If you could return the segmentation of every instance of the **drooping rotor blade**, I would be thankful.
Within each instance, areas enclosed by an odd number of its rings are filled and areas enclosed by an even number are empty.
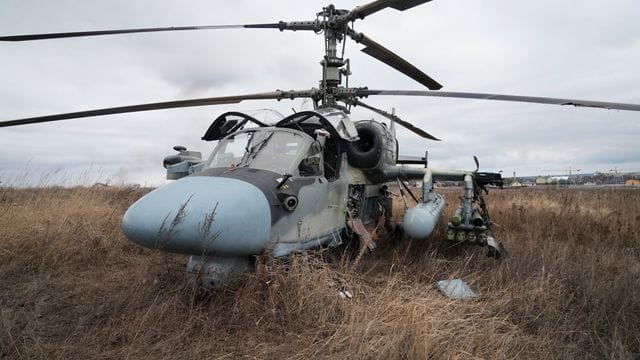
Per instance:
[[[312,97],[316,90],[296,91],[278,91],[234,96],[215,97],[195,99],[171,101],[132,105],[99,109],[58,114],[4,121],[0,121],[0,127],[4,127],[56,121],[80,118],[145,111],[178,108],[217,105],[238,103],[245,100],[282,99],[291,99],[305,97]]]
[[[374,107],[366,104],[361,101],[356,99],[354,104],[361,106],[381,115],[393,121],[411,131],[423,137],[432,140],[439,141],[441,140],[434,136],[404,120],[395,115]]]
[[[362,19],[367,16],[384,9],[388,7],[393,8],[397,10],[403,11],[427,2],[432,0],[377,0],[357,7],[350,11],[347,16],[351,22],[352,21],[358,19]]]
[[[361,50],[363,52],[390,66],[406,75],[425,86],[431,90],[438,90],[442,88],[442,85],[414,66],[399,56],[366,36],[362,33],[357,33],[349,28],[348,35],[357,42],[364,44],[366,47]]]
[[[283,23],[267,23],[265,24],[224,25],[189,26],[146,28],[127,29],[107,30],[72,32],[48,33],[5,36],[0,36],[0,41],[14,41],[12,42],[63,38],[110,35],[154,32],[177,31],[204,30],[231,29],[250,28],[266,28],[281,29]]]
[[[358,89],[353,93],[358,97],[364,97],[372,95],[407,96],[419,96],[434,97],[457,98],[505,101],[532,103],[584,107],[610,109],[632,111],[640,111],[640,104],[621,103],[598,101],[556,98],[510,95],[482,93],[459,92],[425,91],[401,90],[378,90]]]

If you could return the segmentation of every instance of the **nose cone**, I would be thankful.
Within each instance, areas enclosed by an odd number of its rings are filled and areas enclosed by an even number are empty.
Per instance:
[[[269,205],[263,193],[255,186],[243,181],[227,178],[199,176],[183,178],[151,192],[134,203],[124,215],[122,225],[124,233],[130,240],[145,247],[197,255],[225,255],[242,256],[258,254],[267,246],[270,237],[271,219]]]

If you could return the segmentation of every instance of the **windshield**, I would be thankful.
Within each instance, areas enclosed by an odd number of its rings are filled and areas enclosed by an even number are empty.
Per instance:
[[[207,168],[226,167],[237,165],[241,162],[253,134],[253,132],[243,132],[221,140],[208,161],[206,166]]]
[[[273,129],[267,130],[252,130],[238,133],[220,141],[207,163],[206,168],[227,167],[247,167],[268,170],[283,174],[292,174],[298,163],[307,155],[312,138],[291,130]]]

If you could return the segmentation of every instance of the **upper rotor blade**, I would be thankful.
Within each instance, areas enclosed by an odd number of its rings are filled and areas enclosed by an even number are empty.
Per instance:
[[[121,29],[113,30],[86,31],[80,32],[67,32],[53,33],[31,34],[7,36],[1,36],[0,41],[25,41],[51,39],[92,36],[111,35],[119,34],[142,33],[152,32],[175,31],[200,30],[230,29],[247,28],[272,28],[279,29],[282,25],[279,23],[271,23],[267,24],[256,24],[234,25],[219,25],[197,26],[162,27],[154,28]]]
[[[355,95],[359,97],[365,97],[371,95],[411,96],[443,97],[450,98],[458,98],[520,102],[559,105],[568,105],[578,107],[584,107],[610,109],[632,111],[640,111],[640,104],[636,104],[596,101],[558,98],[509,95],[481,93],[458,92],[426,91],[400,90],[376,90],[360,89],[355,91]]]
[[[244,100],[281,99],[288,98],[311,97],[315,90],[308,90],[306,91],[279,91],[233,96],[203,98],[199,99],[182,100],[141,104],[91,110],[34,117],[0,122],[0,127],[4,127],[56,121],[71,119],[135,112],[178,108],[239,103]]]
[[[357,33],[352,30],[349,30],[348,34],[356,41],[365,45],[366,47],[361,51],[377,59],[399,71],[425,86],[431,90],[438,90],[442,88],[442,85],[402,58],[361,33]]]
[[[403,11],[424,3],[431,1],[432,0],[377,0],[367,4],[359,6],[350,11],[348,15],[349,20],[352,21],[356,19],[361,19],[367,16],[384,9],[388,7],[391,7],[397,10]]]
[[[411,131],[425,138],[437,141],[442,141],[437,138],[423,130],[415,126],[410,123],[403,120],[397,116],[380,109],[374,107],[366,104],[361,101],[356,99],[355,104],[363,107],[373,111],[393,121]]]

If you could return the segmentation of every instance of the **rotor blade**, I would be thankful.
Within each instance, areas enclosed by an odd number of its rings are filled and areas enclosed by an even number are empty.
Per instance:
[[[366,104],[361,101],[356,99],[354,104],[361,106],[390,119],[398,124],[415,133],[423,137],[428,139],[438,141],[442,141],[437,138],[423,130],[413,125],[412,124],[401,119],[395,115],[374,107]]]
[[[559,105],[609,109],[632,111],[640,111],[640,104],[636,104],[596,101],[558,98],[524,96],[495,94],[481,93],[430,91],[396,90],[377,90],[359,89],[355,91],[355,95],[359,97],[364,97],[372,95],[407,96],[446,97],[447,98],[457,98],[504,101]]]
[[[442,88],[442,85],[402,58],[361,33],[357,33],[350,29],[347,34],[357,42],[364,44],[366,47],[361,51],[373,57],[399,71],[425,86],[431,90],[438,90]]]
[[[347,16],[351,22],[352,21],[358,19],[362,19],[367,16],[384,9],[388,7],[393,8],[397,10],[403,11],[427,2],[432,0],[377,0],[357,7],[350,11]]]
[[[230,29],[249,28],[270,28],[279,29],[282,27],[282,23],[272,23],[268,24],[256,24],[234,25],[219,25],[197,26],[164,27],[154,28],[121,29],[113,30],[102,30],[94,31],[72,32],[51,33],[33,34],[6,36],[1,36],[0,41],[24,41],[50,39],[91,36],[112,35],[119,34],[142,33],[152,32],[175,31],[202,30]]]
[[[155,110],[213,105],[230,104],[238,103],[245,100],[275,99],[279,100],[287,98],[291,99],[303,97],[312,97],[316,90],[296,91],[277,91],[271,92],[233,96],[217,97],[161,102],[115,107],[67,113],[43,116],[4,121],[0,122],[0,127],[4,127],[56,121],[72,119],[117,114]]]

